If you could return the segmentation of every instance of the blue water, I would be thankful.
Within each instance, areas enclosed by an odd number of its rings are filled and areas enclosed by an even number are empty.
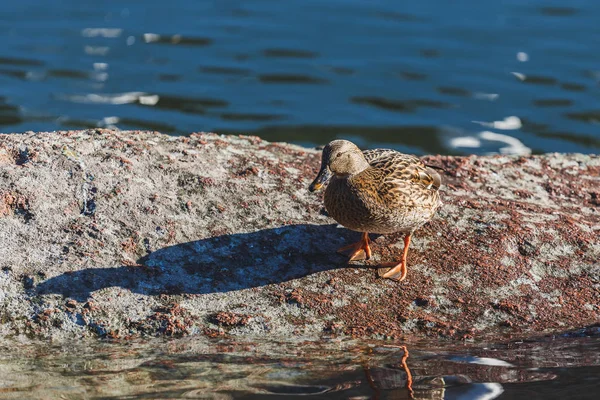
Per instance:
[[[306,145],[320,145],[336,137],[348,138],[365,147],[388,146],[415,153],[480,154],[500,152],[522,154],[554,151],[596,153],[600,151],[600,2],[579,0],[431,1],[288,0],[206,1],[183,0],[159,1],[73,1],[24,0],[3,2],[0,12],[0,131],[6,133],[114,126],[123,129],[152,129],[172,134],[185,134],[196,131],[255,134],[270,140],[289,141]]]

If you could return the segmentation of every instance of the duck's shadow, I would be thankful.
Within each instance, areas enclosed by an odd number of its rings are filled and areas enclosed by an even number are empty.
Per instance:
[[[358,235],[345,229],[339,229],[334,225],[316,225],[300,224],[253,232],[219,236],[162,248],[138,260],[139,266],[127,266],[87,269],[63,274],[49,279],[39,284],[36,289],[39,294],[55,293],[81,301],[88,299],[93,291],[109,287],[119,287],[147,295],[168,294],[201,294],[232,291],[288,281],[322,271],[348,266],[345,258],[335,253],[337,248],[358,239]]]

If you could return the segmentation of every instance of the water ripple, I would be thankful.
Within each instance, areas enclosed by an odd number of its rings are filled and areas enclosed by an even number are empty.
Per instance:
[[[352,97],[350,101],[356,104],[365,104],[389,111],[406,112],[413,112],[422,107],[435,108],[441,109],[455,107],[451,104],[446,102],[423,99],[405,100],[393,100],[376,97]]]
[[[159,101],[153,105],[157,108],[171,110],[176,110],[187,113],[198,114],[205,114],[207,108],[221,108],[226,107],[230,104],[224,100],[212,98],[192,98],[160,94],[159,97]]]
[[[162,35],[150,33],[147,33],[143,35],[144,42],[152,44],[164,44],[173,45],[192,46],[203,47],[211,45],[213,43],[213,39],[207,37],[203,37],[185,36],[179,34],[171,35]]]
[[[574,104],[572,100],[568,99],[536,99],[532,101],[533,104],[539,107],[568,107]]]
[[[252,71],[248,69],[234,67],[216,66],[204,66],[199,68],[199,71],[204,73],[211,74],[234,75],[241,76],[245,76],[250,75]]]
[[[19,107],[11,104],[7,103],[4,97],[0,96],[0,126],[5,125],[13,125],[21,123],[23,120],[21,117]]]
[[[595,124],[600,124],[600,109],[598,110],[592,110],[581,112],[566,113],[565,115],[567,118],[584,122]]]
[[[327,80],[320,78],[299,74],[263,74],[258,76],[258,78],[261,82],[271,84],[324,84],[328,82]]]
[[[553,16],[557,16],[561,17],[566,16],[571,16],[575,15],[578,11],[578,9],[570,7],[541,7],[539,10],[542,15]]]
[[[33,59],[18,58],[10,57],[0,57],[0,64],[6,65],[21,66],[41,66],[45,64],[41,61]]]
[[[304,50],[297,50],[282,48],[272,48],[268,49],[262,50],[262,54],[266,57],[281,58],[318,58],[318,53],[310,51]]]
[[[223,113],[219,115],[223,120],[236,121],[258,121],[262,122],[267,121],[272,121],[284,119],[284,117],[282,116],[266,114],[255,114],[233,113]]]

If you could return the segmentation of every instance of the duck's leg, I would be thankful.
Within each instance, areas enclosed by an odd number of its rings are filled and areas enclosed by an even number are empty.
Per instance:
[[[345,253],[349,251],[353,251],[350,255],[349,261],[353,261],[361,259],[361,253],[364,252],[366,259],[370,259],[372,253],[369,244],[370,244],[370,240],[367,232],[363,232],[362,236],[360,241],[347,246],[345,246],[337,250],[339,254],[340,253]]]
[[[380,277],[387,278],[398,281],[402,281],[406,278],[407,272],[407,256],[412,234],[413,233],[407,233],[404,238],[404,248],[402,258],[400,263],[385,263],[380,265],[381,268],[391,267],[389,270],[382,274],[380,272]]]

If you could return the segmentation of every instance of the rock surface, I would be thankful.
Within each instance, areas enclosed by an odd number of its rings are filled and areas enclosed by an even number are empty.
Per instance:
[[[442,210],[415,235],[409,256],[408,280],[398,283],[376,277],[377,262],[399,260],[402,248],[399,234],[375,239],[373,260],[348,263],[334,250],[359,238],[359,234],[336,226],[323,212],[321,198],[306,191],[320,164],[320,152],[288,144],[268,143],[258,138],[195,134],[185,137],[172,137],[153,132],[95,130],[0,135],[0,335],[63,339],[101,336],[124,338],[146,335],[267,335],[277,337],[343,334],[367,337],[442,336],[455,338],[492,337],[559,332],[598,324],[600,316],[600,156],[572,155],[461,157],[429,156],[426,162],[445,168]]]

